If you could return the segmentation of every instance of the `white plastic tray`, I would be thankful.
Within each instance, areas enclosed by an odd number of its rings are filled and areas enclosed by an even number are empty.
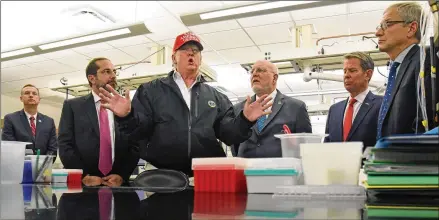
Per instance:
[[[323,186],[317,185],[298,185],[294,186],[281,186],[277,187],[277,192],[272,196],[277,197],[297,197],[301,198],[305,197],[312,198],[337,198],[348,199],[350,198],[355,199],[362,198],[366,198],[366,191],[364,187],[356,185],[321,185]]]

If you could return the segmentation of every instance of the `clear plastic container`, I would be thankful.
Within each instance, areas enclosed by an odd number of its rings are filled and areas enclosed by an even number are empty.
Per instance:
[[[322,143],[324,137],[328,136],[323,134],[301,133],[295,133],[293,134],[278,134],[274,135],[275,137],[280,139],[281,143],[282,157],[286,157],[301,158],[300,152],[300,148],[301,144],[308,143]]]
[[[51,155],[42,155],[38,156],[34,155],[30,155],[26,156],[27,159],[28,157],[31,162],[32,170],[32,179],[34,183],[50,183],[52,179],[52,167],[55,156]],[[38,159],[37,161],[37,157],[39,157]],[[38,165],[37,163],[38,160]]]
[[[277,197],[279,198],[283,197],[296,198],[317,198],[321,199],[324,198],[328,199],[329,198],[333,199],[336,198],[345,200],[350,199],[356,200],[357,199],[366,199],[366,191],[364,187],[352,185],[353,186],[345,185],[298,185],[296,186],[281,186],[277,188],[278,192],[274,193],[273,197]]]
[[[332,143],[313,143],[301,144],[301,150],[302,162],[304,177],[304,185],[354,185],[358,186],[359,178],[359,174],[361,165],[363,142],[342,142],[338,143],[334,142]]]
[[[1,141],[0,162],[0,167],[1,171],[0,182],[2,184],[18,184],[22,182],[23,178],[25,151],[26,145],[31,144],[27,142],[5,141]]]

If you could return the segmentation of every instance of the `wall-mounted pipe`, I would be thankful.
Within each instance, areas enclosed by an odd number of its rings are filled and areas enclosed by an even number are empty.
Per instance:
[[[366,32],[362,33],[353,34],[343,35],[339,35],[324,37],[317,39],[316,44],[317,47],[319,42],[319,41],[329,39],[340,38],[344,37],[357,36],[367,35],[371,34],[375,34],[375,32]]]
[[[312,71],[308,72],[305,71],[303,77],[304,81],[307,82],[311,81],[313,79],[326,80],[331,81],[344,82],[343,76],[334,74],[326,73],[310,72]],[[385,87],[385,82],[375,81],[370,81],[369,84],[370,87],[379,88],[379,89]]]

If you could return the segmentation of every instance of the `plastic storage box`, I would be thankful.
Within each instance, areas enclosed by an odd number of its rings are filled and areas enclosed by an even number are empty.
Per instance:
[[[281,143],[282,157],[288,157],[301,158],[300,151],[300,145],[304,143],[320,143],[324,140],[322,139],[328,135],[317,134],[307,133],[296,133],[294,134],[279,134],[273,135],[276,137],[280,139]]]
[[[244,173],[246,177],[247,185],[247,189],[248,193],[273,193],[277,192],[277,187],[282,186],[289,186],[301,184],[303,183],[301,176],[302,176],[301,160],[296,158],[263,158],[259,159],[248,159],[248,164],[247,168]]]
[[[246,192],[247,190],[246,183],[246,179],[244,174],[244,170],[246,166],[246,159],[242,158],[194,158],[192,162],[192,168],[194,172],[194,190],[197,192]]]
[[[17,184],[22,183],[23,177],[24,164],[25,152],[26,145],[31,144],[27,142],[5,141],[1,141],[0,152],[0,170],[1,168],[0,184]]]
[[[358,185],[359,179],[359,173],[361,164],[363,143],[361,142],[343,142],[341,143],[315,143],[301,144],[301,149],[302,163],[304,174],[305,185]]]
[[[68,171],[64,169],[53,169],[52,172],[52,182],[55,183],[67,183],[68,173]]]

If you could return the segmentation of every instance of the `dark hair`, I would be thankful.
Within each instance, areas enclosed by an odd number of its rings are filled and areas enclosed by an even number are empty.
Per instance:
[[[37,91],[39,96],[39,89],[35,86],[32,84],[27,84],[23,86],[21,90],[21,95],[23,95],[23,89],[27,87],[32,87],[37,89]]]
[[[95,76],[97,75],[97,71],[99,68],[99,67],[96,63],[97,61],[106,60],[110,60],[104,57],[99,57],[91,60],[88,64],[86,68],[86,73],[87,81],[89,75],[93,75]],[[91,82],[89,81],[88,80],[89,84],[91,87]]]

